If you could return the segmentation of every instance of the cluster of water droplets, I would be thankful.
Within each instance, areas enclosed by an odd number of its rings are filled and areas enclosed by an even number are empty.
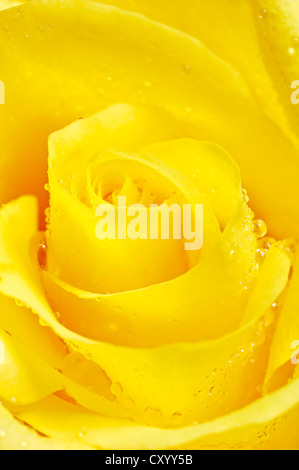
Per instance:
[[[292,37],[292,38],[290,42],[290,46],[288,50],[288,54],[291,54],[289,55],[294,56],[296,53],[299,46],[299,38],[297,37]]]
[[[156,408],[150,406],[142,408],[142,406],[137,405],[133,399],[125,394],[124,390],[121,384],[117,382],[113,382],[110,388],[111,393],[115,396],[118,402],[131,412],[131,417],[137,421],[140,421],[140,414],[144,423],[149,426],[162,427],[178,427],[183,425],[184,418],[184,414],[180,411],[176,411],[169,415],[164,415],[160,409]],[[195,393],[195,398],[197,396]]]
[[[296,55],[299,44],[299,38],[295,36],[290,37],[289,46],[286,52],[291,56],[295,56],[295,53]],[[265,20],[270,16],[271,12],[267,9],[261,9],[258,15],[258,20],[261,22]],[[265,35],[265,31],[261,34]],[[288,14],[285,15],[288,16]]]
[[[257,269],[261,266],[269,250],[274,244],[285,251],[289,257],[293,266],[295,255],[295,249],[296,245],[294,239],[286,239],[280,242],[279,242],[272,237],[267,236],[268,232],[268,228],[266,222],[261,219],[254,219],[254,215],[252,212],[253,216],[253,232],[256,238],[257,242]],[[244,203],[248,204],[250,200],[247,192],[244,188],[243,193]]]

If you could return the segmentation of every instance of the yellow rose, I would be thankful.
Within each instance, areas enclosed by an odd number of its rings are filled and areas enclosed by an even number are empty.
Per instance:
[[[233,2],[229,0],[197,1],[157,0],[88,2],[81,0],[41,0],[14,7],[18,2],[0,2],[0,77],[5,89],[5,104],[0,107],[1,178],[0,183],[0,309],[0,443],[0,449],[298,449],[299,380],[291,346],[299,339],[298,308],[299,273],[294,240],[298,237],[299,202],[298,113],[290,98],[297,67],[298,11],[291,0]],[[203,204],[203,249],[187,252],[181,239],[97,239],[97,208],[104,204],[115,208],[120,196],[148,208],[153,204]]]

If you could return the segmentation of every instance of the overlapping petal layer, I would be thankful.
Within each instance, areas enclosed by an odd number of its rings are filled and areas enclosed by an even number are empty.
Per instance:
[[[299,11],[297,2],[290,0],[276,0],[272,1],[266,0],[249,0],[255,15],[255,19],[263,60],[273,83],[277,91],[281,103],[288,114],[290,125],[298,136],[299,124],[298,107],[295,102],[291,97],[294,90],[293,82],[295,82],[295,90],[298,86],[298,58],[299,36]]]
[[[181,0],[166,0],[162,2],[158,0],[141,0],[134,2],[127,0],[107,0],[99,2],[142,14],[159,22],[184,32],[198,39],[220,58],[231,64],[242,74],[258,104],[270,118],[277,122],[288,136],[298,144],[298,130],[292,121],[292,114],[297,111],[289,107],[290,84],[296,76],[295,72],[288,83],[284,85],[286,101],[281,103],[281,86],[278,86],[267,63],[269,58],[273,59],[278,56],[272,52],[276,44],[272,43],[268,44],[268,50],[261,54],[260,39],[265,37],[264,30],[264,19],[268,20],[271,13],[279,24],[279,30],[281,30],[281,24],[287,17],[289,25],[288,36],[291,29],[296,28],[294,21],[298,6],[291,0],[287,2],[279,2],[252,0],[237,2],[233,0],[213,0],[209,2],[202,0],[190,0],[182,2]],[[297,47],[295,34],[293,38],[289,38],[284,53],[292,46]],[[281,35],[276,35],[276,23],[272,30],[275,42]],[[282,76],[283,64],[280,62],[277,76]]]
[[[216,3],[189,5],[184,25],[178,4],[175,15],[165,18],[166,5],[142,2],[136,8],[121,0],[119,7],[140,12],[202,39],[212,53],[196,39],[141,16],[112,7],[76,0],[65,2],[55,0],[35,2],[1,13],[0,38],[4,46],[0,54],[8,101],[0,116],[1,172],[8,178],[0,183],[1,202],[29,191],[39,196],[40,207],[45,208],[46,141],[49,134],[72,121],[99,112],[95,116],[80,120],[51,136],[49,166],[50,211],[47,215],[46,243],[37,263],[37,244],[44,238],[38,231],[38,209],[35,197],[23,197],[2,207],[0,215],[0,339],[5,345],[6,362],[1,367],[0,397],[11,414],[54,441],[33,435],[18,424],[0,407],[0,448],[11,447],[10,429],[22,437],[19,446],[67,448],[87,446],[107,449],[224,448],[298,448],[298,369],[291,384],[261,399],[261,395],[286,383],[295,371],[288,363],[288,347],[293,334],[285,321],[290,320],[296,331],[297,291],[297,266],[288,288],[283,309],[271,307],[288,285],[291,261],[284,244],[259,240],[252,214],[242,188],[239,171],[227,149],[240,165],[256,211],[266,218],[272,235],[298,235],[298,163],[295,118],[284,99],[279,102],[276,92],[284,85],[268,76],[272,66],[260,59],[254,2],[233,8],[231,2],[220,5],[216,23],[220,29],[212,40],[203,22],[198,30],[191,20],[195,12],[209,19]],[[204,245],[199,255],[183,252],[182,243],[100,241],[95,237],[96,205],[116,202],[118,195],[126,195],[133,203],[174,201],[204,204]],[[226,47],[235,40],[235,31],[219,41],[236,15],[241,18],[242,40],[235,49]],[[263,24],[265,49],[273,43],[272,30],[283,15],[271,15]],[[229,61],[242,72],[244,79],[221,58]],[[283,47],[290,26],[284,21]],[[277,72],[285,61],[281,51]],[[291,77],[293,66],[287,63],[287,75]],[[33,162],[31,173],[21,171]],[[249,64],[254,64],[254,73],[250,77]],[[269,85],[269,97],[262,96]],[[74,35],[72,21],[78,26]],[[8,179],[14,173],[14,184]]]
[[[261,271],[255,289],[260,292],[259,283],[263,285],[268,283],[272,275],[277,285],[257,296],[253,290],[252,299],[258,297],[252,306],[249,302],[247,315],[250,322],[235,332],[216,341],[190,344],[176,344],[150,349],[131,348],[105,343],[95,342],[75,334],[61,326],[49,307],[40,283],[38,263],[33,264],[26,250],[37,226],[33,221],[36,212],[31,199],[25,199],[8,206],[3,214],[3,240],[6,240],[1,257],[3,261],[1,291],[5,294],[15,298],[39,314],[43,324],[48,325],[66,342],[71,349],[77,351],[88,360],[98,365],[103,372],[101,386],[96,392],[102,396],[102,407],[91,395],[89,390],[85,390],[86,381],[82,383],[82,376],[77,377],[78,385],[70,384],[64,379],[60,388],[64,388],[70,397],[75,397],[76,401],[101,414],[112,416],[121,415],[121,408],[128,409],[127,414],[135,420],[156,426],[180,426],[196,420],[204,421],[229,412],[250,402],[258,397],[257,388],[262,384],[268,354],[271,329],[263,317],[286,283],[290,264],[288,256],[278,247],[271,248]],[[21,237],[14,241],[12,235],[15,226],[20,228]],[[231,402],[231,393],[234,393],[235,401]],[[63,406],[67,406],[57,397],[58,402]],[[124,426],[123,422],[118,422],[118,426]],[[97,441],[90,441],[94,445],[98,445]],[[32,424],[30,418],[24,420]],[[245,204],[241,198],[241,207]]]
[[[4,10],[1,14],[0,40],[3,45],[0,54],[2,79],[6,85],[7,105],[1,108],[1,125],[2,173],[10,183],[1,185],[1,200],[7,200],[31,190],[46,199],[42,189],[46,181],[46,139],[49,134],[82,116],[90,115],[114,103],[126,101],[162,108],[181,123],[181,135],[207,139],[220,144],[231,153],[243,170],[245,184],[253,198],[253,207],[257,215],[267,220],[271,232],[277,236],[297,234],[298,202],[296,197],[298,184],[298,155],[293,145],[284,134],[256,105],[245,82],[232,67],[216,57],[197,40],[138,15],[107,6],[78,0],[67,2],[30,2],[22,7],[22,13],[17,9]],[[28,163],[32,169],[29,175],[25,170]],[[77,24],[75,37],[71,26]],[[28,116],[25,125],[22,115]]]
[[[50,138],[49,183],[51,198],[51,208],[47,240],[48,250],[48,269],[43,276],[46,290],[52,306],[61,316],[61,320],[71,329],[89,337],[111,341],[117,344],[150,346],[179,341],[194,341],[219,337],[237,327],[241,320],[255,274],[257,241],[253,229],[252,214],[244,202],[239,173],[233,161],[222,149],[212,144],[189,140],[172,141],[141,150],[141,156],[133,155],[128,158],[119,153],[101,154],[104,148],[120,148],[124,140],[117,137],[125,124],[128,145],[137,146],[131,140],[140,128],[138,117],[128,125],[128,108],[134,116],[139,116],[134,108],[126,106],[111,108],[87,120],[81,120]],[[173,279],[163,284],[157,278],[146,288],[135,291],[132,287],[126,292],[117,292],[116,286],[121,285],[122,279],[131,282],[150,271],[156,276],[160,274],[160,265],[152,255],[152,247],[141,241],[139,247],[135,241],[99,241],[95,236],[96,219],[95,215],[96,205],[78,198],[78,193],[72,190],[72,180],[77,177],[77,172],[86,174],[84,159],[89,159],[98,154],[98,180],[103,179],[108,169],[115,175],[115,158],[117,162],[117,172],[121,170],[122,161],[126,162],[126,171],[135,171],[138,162],[138,176],[145,181],[149,177],[148,166],[166,177],[162,182],[164,188],[172,182],[188,202],[204,203],[204,252],[195,266],[186,273],[178,276],[172,266],[172,257],[178,266],[178,259],[164,249],[166,245],[158,241],[154,246],[163,262],[169,269]],[[101,294],[106,279],[111,279],[110,290],[116,294]],[[141,266],[136,269],[135,255]],[[108,131],[113,124],[115,129],[112,134]],[[152,113],[152,122],[156,122],[156,115]],[[222,236],[219,226],[225,231]],[[84,181],[83,188],[88,187]]]

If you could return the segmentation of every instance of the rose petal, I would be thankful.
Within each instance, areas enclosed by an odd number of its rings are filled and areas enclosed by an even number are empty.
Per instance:
[[[281,310],[273,340],[267,373],[266,383],[270,380],[275,372],[283,366],[288,363],[289,367],[294,368],[291,363],[291,358],[297,348],[294,349],[293,344],[294,342],[299,340],[298,304],[299,300],[299,259],[297,254],[296,260],[293,273]]]
[[[10,8],[21,5],[23,2],[16,1],[12,0],[0,0],[0,10],[4,10]]]
[[[188,449],[275,449],[298,449],[298,402],[299,382],[298,380],[283,389],[255,402],[242,410],[212,422],[176,430],[163,430],[151,427],[140,426],[134,423],[102,418],[66,403],[56,398],[49,398],[38,404],[25,408],[22,413],[22,419],[50,436],[72,440],[77,439],[78,444],[87,444],[106,449]]]
[[[0,330],[0,340],[4,345],[4,364],[0,364],[1,383],[0,384],[0,397],[13,406],[19,406],[37,401],[46,396],[61,389],[62,385],[60,374],[34,355],[29,349],[22,346],[15,340],[5,333]]]
[[[217,58],[197,41],[176,31],[137,15],[106,6],[75,0],[58,8],[59,2],[31,2],[22,6],[23,13],[19,14],[18,9],[2,10],[0,37],[3,47],[0,53],[0,60],[3,68],[2,79],[6,84],[7,104],[1,110],[1,139],[3,180],[0,197],[6,200],[33,190],[41,196],[46,173],[46,138],[51,132],[80,117],[92,114],[112,103],[128,100],[161,108],[178,118],[193,136],[215,141],[232,153],[243,170],[245,185],[254,196],[253,207],[257,215],[267,220],[270,230],[275,236],[297,233],[298,227],[295,221],[299,210],[296,196],[299,180],[297,152],[283,134],[257,107],[244,82],[232,68]],[[67,26],[76,23],[78,43],[74,42],[73,29]],[[186,66],[190,66],[193,73],[185,74]],[[28,118],[24,127],[24,114]],[[76,61],[73,54],[74,47],[76,51]]]
[[[260,39],[260,44],[263,60],[268,73],[276,90],[280,100],[285,109],[289,119],[289,125],[298,136],[299,124],[299,120],[298,107],[295,100],[291,99],[293,92],[297,98],[298,93],[295,93],[298,86],[292,87],[293,82],[298,80],[298,71],[299,31],[299,18],[298,5],[293,0],[251,0],[250,3],[253,9],[256,26]]]
[[[49,439],[38,434],[30,428],[20,423],[10,415],[8,411],[0,404],[0,449],[5,450],[84,450],[90,450],[92,449],[77,442],[66,441],[64,440],[60,441],[53,439]]]
[[[6,279],[5,268],[1,274],[3,278],[0,289],[3,293],[17,298],[40,314],[43,321],[47,324],[71,346],[100,366],[110,379],[113,386],[111,390],[117,397],[119,403],[124,406],[129,398],[133,403],[132,415],[151,421],[153,413],[160,418],[161,425],[169,425],[179,415],[182,424],[196,419],[207,420],[245,405],[258,397],[257,387],[262,384],[269,348],[269,330],[262,323],[264,302],[260,302],[261,310],[256,312],[256,318],[249,324],[235,332],[216,341],[193,344],[176,344],[165,347],[150,349],[139,349],[120,347],[109,344],[91,341],[71,332],[59,324],[49,308],[38,280],[32,273],[32,265],[26,257],[26,230],[22,228],[22,223],[28,227],[29,220],[24,221],[20,210],[19,225],[22,229],[22,238],[18,240],[19,256],[19,272],[15,271],[13,278]],[[16,253],[16,247],[11,237],[10,243],[3,246],[2,259],[9,263],[12,255]],[[15,213],[19,203],[14,203],[11,208],[7,205],[6,214],[12,213],[12,220],[15,224]],[[22,198],[20,202],[28,212],[31,202],[31,198]],[[275,265],[280,273],[281,266],[285,266],[284,259],[279,251],[277,260],[282,260]],[[8,215],[6,224],[13,226]],[[271,276],[276,276],[275,272],[271,271]],[[265,276],[270,275],[266,269]]]
[[[161,0],[141,0],[134,2],[127,0],[98,0],[99,2],[124,9],[133,12],[138,12],[150,18],[184,32],[198,39],[209,48],[212,52],[225,61],[231,64],[242,74],[259,106],[265,111],[267,115],[277,123],[292,140],[298,144],[298,138],[295,132],[290,130],[290,114],[280,103],[280,89],[274,87],[272,73],[268,69],[260,50],[260,41],[262,36],[258,34],[256,23],[261,23],[268,12],[268,6],[273,7],[273,1],[265,2],[258,0],[254,2],[246,1],[241,2],[216,0],[209,1],[201,0],[187,0],[183,2],[179,0],[164,0],[162,4]],[[269,50],[266,57],[274,57],[273,51]],[[251,3],[255,3],[257,7],[253,14]],[[186,73],[191,73],[192,69],[187,66]],[[292,10],[290,17],[292,23],[294,18]]]

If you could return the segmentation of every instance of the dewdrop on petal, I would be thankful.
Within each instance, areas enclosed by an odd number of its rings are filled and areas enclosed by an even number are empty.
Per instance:
[[[85,437],[87,433],[87,429],[86,428],[82,428],[77,434],[77,436],[80,440],[81,439]]]
[[[130,399],[132,398],[129,398],[129,397],[125,399],[123,403],[124,407],[130,410],[130,409],[134,408],[135,404],[134,400]]]
[[[276,243],[276,240],[274,238],[268,237],[264,237],[258,241],[258,246],[263,249],[268,250],[270,249],[272,245]]]
[[[40,241],[37,252],[37,256],[38,262],[39,265],[42,270],[45,270],[47,266],[47,246],[45,241]]]
[[[112,394],[116,396],[117,397],[121,396],[123,392],[123,388],[122,388],[121,384],[117,383],[113,383],[110,388]]]
[[[257,219],[253,221],[253,230],[257,238],[260,239],[264,237],[267,233],[267,227],[266,223],[262,220],[261,219]]]
[[[287,239],[283,241],[280,245],[281,248],[285,251],[289,258],[291,262],[292,266],[293,266],[295,262],[296,250],[296,244],[294,240],[294,239],[290,238],[292,239]]]
[[[245,203],[247,204],[249,201],[250,200],[246,189],[243,189],[242,191]]]
[[[22,441],[20,442],[20,446],[23,450],[24,449],[28,448],[28,444],[29,445],[27,441]]]

